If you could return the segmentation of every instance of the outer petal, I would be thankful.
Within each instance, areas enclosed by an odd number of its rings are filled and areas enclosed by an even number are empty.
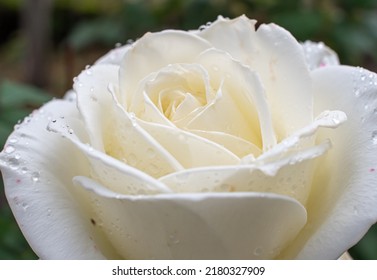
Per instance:
[[[90,145],[82,143],[76,136],[74,130],[67,131],[58,121],[53,121],[48,125],[48,129],[59,134],[63,137],[66,138],[74,144],[88,160],[88,164],[91,168],[90,176],[97,180],[113,191],[123,194],[135,195],[138,194],[151,194],[171,192],[165,185],[161,184],[155,179],[143,172],[109,156],[106,154],[92,148]],[[157,165],[155,168],[158,169]]]
[[[275,131],[278,136],[279,141],[302,127],[311,123],[312,119],[312,97],[310,77],[302,48],[289,32],[278,26],[273,24],[267,25],[261,25],[256,32],[254,25],[255,21],[250,20],[244,16],[231,20],[220,18],[210,26],[198,34],[213,44],[216,48],[227,51],[235,58],[254,69],[260,76],[270,103],[270,108],[273,118]]]
[[[65,117],[66,123],[72,128],[82,132],[81,137],[86,138],[78,118],[78,112],[74,103],[63,101],[51,101],[30,117],[26,118],[23,124],[11,134],[0,156],[0,164],[4,180],[6,194],[10,205],[20,227],[29,243],[38,256],[43,259],[103,259],[105,254],[109,257],[116,257],[106,240],[97,232],[93,230],[90,219],[88,202],[81,191],[73,186],[71,179],[75,176],[89,173],[85,159],[67,142],[58,135],[47,131],[47,123],[55,118]]]
[[[99,202],[98,215],[103,217],[104,229],[111,238],[111,241],[123,258],[130,259],[264,259],[273,258],[287,244],[291,241],[306,222],[306,213],[304,207],[294,200],[287,197],[270,194],[245,193],[221,194],[210,193],[206,194],[178,195],[180,194],[149,196],[125,196],[114,193],[87,178],[77,177],[75,180],[77,184],[92,192]]]
[[[117,47],[110,51],[106,54],[100,58],[94,63],[96,64],[113,64],[118,66],[120,65],[124,55],[132,46],[132,44],[128,44],[123,46]]]
[[[312,193],[308,205],[308,223],[296,241],[282,257],[304,259],[335,259],[360,239],[377,219],[377,157],[377,124],[377,78],[375,74],[359,68],[340,66],[320,68],[312,72],[315,92],[315,108],[317,112],[325,109],[336,109],[344,111],[349,120],[335,131],[324,131],[320,138],[330,138],[333,144],[333,148],[321,165],[316,175]]]
[[[309,41],[305,41],[307,42],[302,43],[302,45],[305,55],[306,61],[308,65],[310,70],[313,70],[317,68],[322,67],[334,65],[339,65],[339,60],[337,54],[332,50],[326,46],[322,43],[316,43]]]

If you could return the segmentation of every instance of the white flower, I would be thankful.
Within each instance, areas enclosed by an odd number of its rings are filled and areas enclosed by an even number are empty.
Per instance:
[[[274,24],[262,25],[255,31],[255,22],[242,16],[233,20],[220,18],[206,28],[188,32],[168,30],[157,33],[149,33],[134,43],[115,49],[80,74],[74,84],[74,91],[66,100],[53,100],[25,120],[10,136],[0,158],[7,197],[20,227],[34,250],[42,259],[90,259],[113,258],[140,259],[335,259],[359,240],[377,218],[377,112],[377,76],[364,69],[338,65],[336,54],[323,45],[309,42],[301,45],[285,30]]]

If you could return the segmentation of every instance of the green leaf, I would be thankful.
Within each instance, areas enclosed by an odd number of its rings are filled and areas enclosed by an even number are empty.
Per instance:
[[[42,90],[32,86],[28,85],[21,84],[9,81],[3,81],[0,86],[0,106],[3,108],[19,107],[28,106],[36,106],[38,107],[51,99],[51,96]]]
[[[105,18],[97,18],[99,19],[84,21],[77,25],[69,36],[68,39],[69,44],[76,50],[81,50],[96,43],[104,44],[108,46],[113,45],[118,42],[121,37],[122,31],[122,26],[116,21],[111,19]]]

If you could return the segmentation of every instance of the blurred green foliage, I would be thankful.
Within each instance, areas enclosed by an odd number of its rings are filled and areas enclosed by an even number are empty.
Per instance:
[[[8,136],[13,130],[14,125],[32,112],[36,108],[40,107],[44,103],[51,99],[52,96],[39,89],[32,86],[21,84],[5,80],[0,85],[0,145],[3,147]],[[0,259],[35,259],[37,258],[24,238],[17,224],[5,199],[2,182],[1,181],[0,190]]]
[[[257,19],[259,23],[274,22],[286,28],[299,40],[323,41],[338,53],[342,64],[360,65],[372,70],[377,71],[377,0],[288,0],[284,1],[274,0],[154,0],[147,1],[90,0],[55,0],[51,28],[53,44],[52,52],[56,52],[63,46],[67,46],[79,57],[87,50],[93,48],[112,48],[117,43],[125,43],[130,39],[135,40],[148,31],[155,31],[168,28],[185,29],[196,29],[201,25],[214,20],[220,15],[234,17],[244,14],[251,18]],[[45,91],[26,85],[6,80],[0,65],[0,146],[3,146],[14,125],[33,110],[51,98]],[[28,246],[17,225],[6,202],[1,185],[0,190],[0,259],[33,259],[37,258]],[[22,59],[22,40],[15,40],[19,35],[19,10],[24,0],[0,0],[0,61],[14,61],[13,57]],[[359,259],[377,259],[377,226],[374,226],[359,244],[350,250],[353,257]],[[88,65],[94,61],[87,61]]]

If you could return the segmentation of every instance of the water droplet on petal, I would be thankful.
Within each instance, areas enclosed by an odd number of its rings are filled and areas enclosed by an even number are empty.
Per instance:
[[[40,179],[40,174],[37,170],[36,172],[33,172],[32,175],[32,181],[34,182],[38,182]]]
[[[8,145],[7,147],[6,145],[5,151],[4,149],[5,153],[9,154],[14,152],[15,150],[15,149],[12,145]]]
[[[372,140],[373,144],[377,145],[377,130],[375,131],[373,131],[372,134]]]
[[[26,211],[29,207],[30,206],[26,203],[24,201],[21,205],[24,211]]]
[[[85,70],[87,71],[85,71],[87,75],[90,75],[88,76],[92,75],[92,70],[90,68],[92,67],[90,65],[86,65]]]
[[[14,144],[15,143],[19,142],[18,141],[18,139],[17,138],[13,138],[13,137],[9,139],[9,142]]]
[[[14,158],[10,158],[9,160],[8,158],[8,163],[10,168],[14,170],[17,170],[19,166],[19,162],[18,159]]]
[[[254,250],[253,254],[256,256],[260,256],[263,252],[263,248],[261,247],[256,247]]]

